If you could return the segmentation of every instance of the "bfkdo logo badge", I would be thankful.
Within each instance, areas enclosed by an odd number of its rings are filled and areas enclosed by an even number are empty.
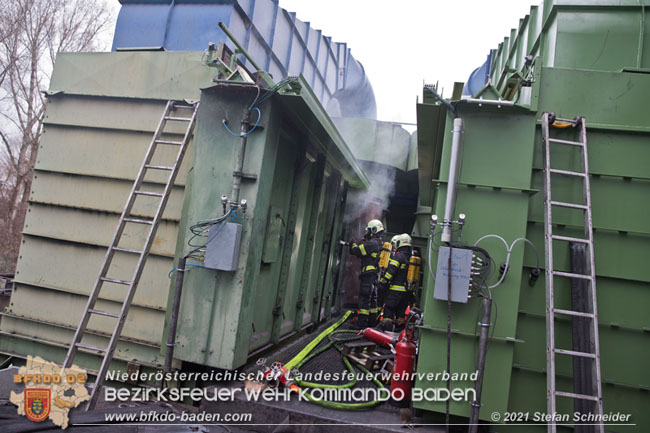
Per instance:
[[[24,405],[25,415],[32,421],[39,422],[47,419],[50,412],[51,404],[51,389],[25,389],[24,394]]]

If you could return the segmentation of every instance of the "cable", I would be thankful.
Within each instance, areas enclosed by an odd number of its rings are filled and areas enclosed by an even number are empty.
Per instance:
[[[233,212],[231,209],[227,213],[220,217],[214,219],[202,220],[191,226],[190,231],[194,234],[187,242],[190,247],[196,247],[187,254],[188,257],[196,258],[193,253],[201,252],[206,248],[208,243],[214,239],[219,234],[223,227],[223,224]],[[208,238],[202,245],[193,244],[192,241],[197,237]],[[209,236],[209,232],[212,226],[218,224],[222,224],[220,228],[211,236]]]
[[[185,267],[194,267],[205,268],[205,266],[204,265],[194,264],[186,264]],[[174,267],[168,274],[168,278],[172,279],[171,278],[171,276],[173,272],[178,270],[178,267]]]
[[[433,254],[433,247],[435,232],[435,227],[430,237],[429,249],[428,253],[428,266],[432,281],[435,285],[436,278],[433,271],[431,263],[431,258]]]
[[[260,105],[268,100],[283,87],[291,83],[296,81],[296,77],[289,76],[279,82],[274,86],[268,90],[269,91],[257,100],[256,104],[252,105],[251,107],[255,105]]]
[[[505,269],[499,280],[493,285],[486,286],[489,289],[494,288],[500,285],[503,281],[507,273],[509,267],[509,263],[513,247],[518,241],[523,241],[531,245],[536,255],[537,261],[537,269],[539,269],[540,263],[540,259],[538,251],[534,244],[529,240],[525,238],[518,238],[514,240],[512,244],[508,245],[504,238],[498,235],[494,234],[490,234],[482,237],[477,240],[474,244],[475,246],[481,241],[487,238],[495,238],[499,239],[503,242],[506,247],[506,254]]]
[[[535,245],[531,241],[526,238],[518,238],[513,241],[513,242],[510,247],[511,250],[517,242],[522,241],[528,243],[533,249],[535,253],[536,257],[537,265],[537,269],[541,268],[540,267],[540,257],[537,249]]]
[[[227,122],[225,119],[221,120],[226,130],[232,135],[236,137],[245,137],[252,133],[255,130],[259,123],[261,118],[261,112],[259,108],[255,107],[250,110],[254,110],[258,112],[258,117],[256,122],[252,128],[248,131],[242,134],[237,134],[235,133],[228,127]]]
[[[250,103],[249,110],[252,110],[256,103],[260,95],[261,91],[260,87],[259,86],[255,86],[257,90],[257,93],[255,98],[251,104]]]

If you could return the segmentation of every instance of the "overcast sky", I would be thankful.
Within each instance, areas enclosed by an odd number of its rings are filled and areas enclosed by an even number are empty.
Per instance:
[[[422,93],[422,84],[439,82],[446,96],[450,94],[454,81],[465,82],[470,73],[484,62],[490,49],[496,48],[510,32],[529,11],[532,4],[539,4],[541,0],[345,0],[279,0],[281,7],[297,14],[297,18],[311,23],[311,27],[322,30],[324,35],[331,36],[334,41],[347,43],[355,58],[363,64],[373,86],[377,101],[379,119],[393,121],[412,123],[416,121],[415,107],[416,97]],[[117,0],[108,0],[117,13],[120,5]]]
[[[519,20],[529,13],[530,6],[539,4],[541,0],[354,0],[280,0],[280,6],[297,14],[297,18],[310,22],[313,28],[321,29],[336,42],[347,42],[355,58],[363,64],[373,86],[377,100],[379,120],[415,122],[415,98],[422,93],[422,84],[439,82],[446,95],[450,94],[454,81],[465,82],[470,73],[484,62],[490,49],[496,48],[505,36],[509,36],[511,28],[518,27]]]

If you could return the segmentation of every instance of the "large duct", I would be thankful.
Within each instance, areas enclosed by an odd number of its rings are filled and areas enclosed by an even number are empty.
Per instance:
[[[373,90],[363,67],[352,55],[346,43],[332,42],[331,37],[324,36],[321,30],[312,29],[309,23],[297,19],[296,14],[279,7],[278,0],[120,0],[122,7],[118,16],[112,50],[134,50],[204,51],[210,42],[224,42],[234,50],[234,46],[218,26],[219,21],[224,23],[257,63],[274,77],[276,82],[290,75],[303,74],[330,116],[376,118],[376,104]]]

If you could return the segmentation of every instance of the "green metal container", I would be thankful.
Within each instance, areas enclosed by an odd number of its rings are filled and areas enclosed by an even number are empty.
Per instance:
[[[165,317],[172,280],[167,277],[180,256],[188,252],[189,227],[198,220],[221,215],[220,194],[229,194],[239,140],[226,132],[222,120],[238,126],[243,109],[255,98],[255,88],[236,85],[212,87],[214,71],[201,63],[202,52],[59,53],[51,83],[45,120],[16,275],[16,287],[0,324],[0,352],[14,356],[36,355],[61,363],[74,332],[134,179],[167,100],[201,101],[195,133],[167,206],[116,351],[112,369],[155,368],[162,366],[161,342],[165,340]],[[186,277],[176,348],[176,367],[180,359],[228,369],[241,366],[252,352],[278,343],[282,338],[331,316],[334,304],[341,221],[347,187],[366,188],[368,180],[305,81],[300,78],[293,94],[277,95],[261,107],[260,126],[249,137],[244,170],[249,175],[240,194],[248,203],[237,273],[194,268]],[[92,318],[84,343],[105,348],[114,323],[109,317]],[[111,312],[118,309],[125,293],[102,290],[97,308]],[[144,242],[145,230],[127,229],[124,248],[135,248]],[[80,353],[76,362],[93,373],[102,359],[89,353]],[[158,202],[144,198],[136,203],[134,214],[152,216]],[[126,273],[136,264],[117,252],[112,270]],[[161,190],[164,178],[147,177],[147,191]],[[164,158],[173,156],[160,151],[154,164],[165,165]],[[178,141],[181,127],[165,138]]]
[[[260,131],[249,135],[243,172],[256,178],[243,181],[240,197],[248,201],[237,271],[232,273],[208,270],[193,271],[186,275],[174,357],[199,364],[230,369],[243,365],[252,354],[279,343],[286,337],[330,318],[336,301],[334,288],[338,258],[341,252],[342,220],[347,185],[364,189],[369,183],[347,146],[305,81],[301,79],[298,85],[292,85],[299,93],[278,95],[261,107]],[[226,131],[221,122],[225,118],[236,125],[241,112],[255,98],[256,90],[250,86],[225,85],[203,90],[194,143],[194,157],[183,206],[183,216],[176,249],[177,258],[191,250],[187,243],[190,237],[189,225],[221,213],[221,194],[229,195],[236,151],[240,140]]]
[[[591,185],[604,411],[631,414],[630,426],[606,426],[607,431],[640,432],[650,424],[650,374],[647,367],[650,356],[650,317],[646,311],[650,301],[648,261],[650,240],[650,168],[650,119],[645,108],[650,88],[648,34],[647,1],[546,2],[525,18],[493,55],[491,81],[497,89],[494,94],[510,100],[516,98],[517,77],[531,79],[527,100],[523,99],[514,107],[481,105],[459,102],[457,106],[464,123],[461,170],[455,214],[468,214],[462,241],[472,244],[481,236],[495,232],[511,242],[518,237],[530,238],[544,257],[542,154],[540,120],[542,112],[553,112],[564,118],[586,116]],[[528,285],[528,272],[537,265],[532,250],[519,244],[513,251],[510,270],[503,284],[492,291],[498,310],[493,336],[489,342],[480,418],[488,422],[493,411],[546,412],[546,372],[545,283],[542,275],[533,288]],[[432,213],[442,216],[446,194],[451,138],[451,118],[440,122],[441,105],[435,104],[426,89],[424,103],[418,105],[418,149],[420,157],[420,206],[432,206]],[[446,366],[446,302],[433,299],[433,283],[427,271],[425,275],[425,321],[422,331],[418,372],[442,372]],[[475,329],[480,302],[474,300],[452,306],[451,370],[457,372],[474,371],[476,338]],[[554,210],[554,233],[577,237],[583,226],[580,215]],[[554,168],[579,171],[579,154],[570,148],[553,150]],[[554,200],[581,202],[582,190],[567,181],[553,183]],[[557,357],[558,386],[570,389],[572,382],[571,357]],[[571,321],[556,319],[556,336],[559,347],[571,346]],[[556,307],[570,309],[570,288],[567,281],[556,288]],[[505,261],[504,247],[496,240],[487,240],[481,243],[498,263]],[[556,269],[569,271],[568,248],[557,248],[554,253]],[[444,402],[414,402],[415,407],[440,414],[445,412]],[[451,414],[467,417],[471,407],[464,401],[451,403]],[[573,413],[573,400],[558,398],[558,413]],[[445,387],[442,381],[417,380],[417,387]],[[526,431],[545,431],[546,426],[526,426]],[[472,387],[472,382],[461,382],[451,386]],[[526,55],[532,55],[533,67],[525,63]],[[432,263],[438,262],[435,245]]]

